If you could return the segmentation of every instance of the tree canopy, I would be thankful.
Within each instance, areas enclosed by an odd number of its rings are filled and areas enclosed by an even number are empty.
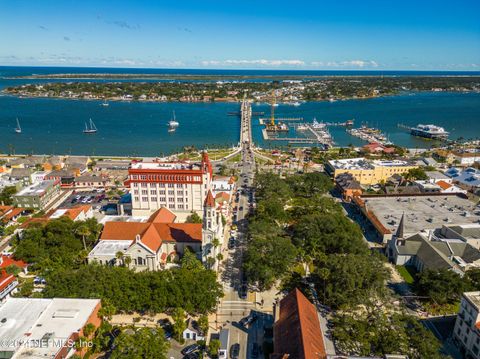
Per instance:
[[[167,352],[169,348],[169,344],[164,337],[163,330],[160,328],[153,329],[149,328],[141,328],[132,333],[131,334],[131,329],[122,331],[118,337],[114,341],[113,349],[110,358],[115,359],[135,359],[139,358],[152,359],[167,359]]]

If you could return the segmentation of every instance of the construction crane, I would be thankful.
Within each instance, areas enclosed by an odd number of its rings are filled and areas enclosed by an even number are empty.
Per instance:
[[[271,114],[270,125],[273,129],[275,126],[274,110],[275,104],[276,106],[275,90],[272,90],[272,95],[271,110]]]

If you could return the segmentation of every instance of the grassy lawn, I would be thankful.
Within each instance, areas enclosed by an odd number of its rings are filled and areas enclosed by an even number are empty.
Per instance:
[[[413,284],[414,282],[415,270],[416,269],[410,266],[396,266],[397,271],[398,271],[403,278],[407,284]]]

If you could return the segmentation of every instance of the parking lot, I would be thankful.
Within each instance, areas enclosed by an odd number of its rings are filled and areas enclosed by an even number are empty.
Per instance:
[[[63,208],[70,208],[78,205],[87,204],[92,205],[95,209],[99,209],[105,205],[109,203],[104,190],[100,189],[98,190],[79,191],[75,191],[58,207]]]

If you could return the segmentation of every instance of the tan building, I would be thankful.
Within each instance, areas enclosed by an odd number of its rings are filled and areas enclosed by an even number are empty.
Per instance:
[[[155,162],[143,163],[145,162],[132,163],[128,176],[127,186],[129,184],[132,197],[132,214],[135,216],[149,216],[155,211],[163,207],[167,208],[175,213],[179,220],[183,220],[194,211],[201,215],[203,212],[203,204],[208,192],[211,188],[212,174],[212,167],[207,154],[205,152],[202,157],[202,161],[198,163],[182,162]]]
[[[374,185],[378,184],[382,181],[387,181],[387,179],[396,174],[402,174],[418,166],[406,161],[398,160],[368,160],[364,158],[351,158],[353,159],[330,160],[327,164],[325,170],[334,178],[343,173],[349,173],[362,185]]]

